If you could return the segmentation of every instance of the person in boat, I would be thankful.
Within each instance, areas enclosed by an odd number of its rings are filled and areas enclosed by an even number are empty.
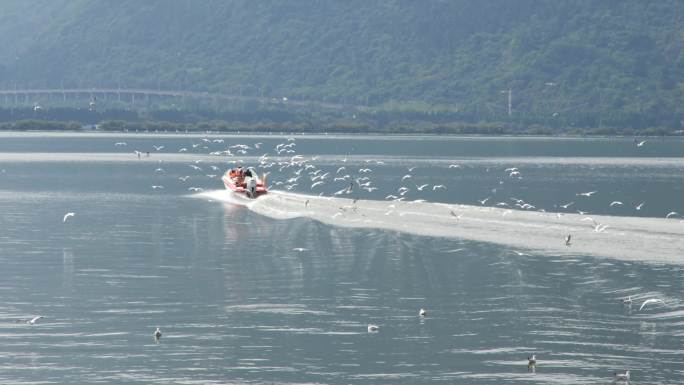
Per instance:
[[[241,166],[238,166],[237,171],[237,183],[235,183],[239,186],[241,186],[244,180],[244,171]]]
[[[253,175],[251,169],[248,168],[244,173],[245,178],[246,177],[251,177],[249,178],[253,177]]]

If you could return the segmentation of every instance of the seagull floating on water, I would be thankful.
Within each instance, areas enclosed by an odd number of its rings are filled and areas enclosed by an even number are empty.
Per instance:
[[[419,311],[419,315],[420,317],[424,317],[427,316],[427,311],[423,308],[422,307]]]
[[[630,378],[630,371],[628,370],[624,371],[626,372],[618,373],[614,373],[614,375],[615,381],[624,382],[629,382]]]
[[[162,333],[159,327],[157,327],[154,333],[155,340],[159,340],[161,338],[162,334]]]
[[[376,332],[379,330],[379,326],[374,324],[368,324],[367,329],[369,333]]]

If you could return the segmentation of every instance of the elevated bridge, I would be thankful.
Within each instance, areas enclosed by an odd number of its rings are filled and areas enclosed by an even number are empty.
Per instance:
[[[188,100],[198,100],[217,104],[222,102],[249,101],[265,104],[276,104],[339,110],[347,108],[359,110],[366,108],[359,106],[346,106],[342,104],[323,102],[319,101],[291,100],[284,98],[280,98],[234,95],[228,94],[193,91],[144,89],[140,88],[78,88],[56,89],[43,88],[45,89],[0,89],[0,104],[10,105],[29,104],[48,101],[57,101],[66,102],[72,100],[116,101],[133,104],[148,104],[155,100],[168,100],[177,99],[182,103]]]

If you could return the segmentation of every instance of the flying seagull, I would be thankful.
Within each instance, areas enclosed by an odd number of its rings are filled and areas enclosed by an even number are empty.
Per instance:
[[[75,216],[75,213],[73,212],[69,212],[65,214],[63,218],[63,223],[65,223],[66,222],[68,218]]]
[[[662,303],[664,302],[660,299],[654,298],[650,299],[648,299],[642,303],[642,304],[639,309],[640,312],[647,304],[655,303],[659,303],[658,302]]]
[[[32,325],[36,324],[37,321],[46,317],[42,316],[37,316],[31,319],[26,321],[27,324]]]

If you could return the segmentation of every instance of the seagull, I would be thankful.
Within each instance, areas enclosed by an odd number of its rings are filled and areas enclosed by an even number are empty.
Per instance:
[[[301,252],[305,251],[309,250],[308,249],[300,247],[296,247],[298,248],[294,248],[291,250]]]
[[[401,179],[401,181],[404,181],[406,179],[411,178],[411,175],[409,174],[404,175]]]
[[[424,184],[420,186],[417,186],[416,184],[416,188],[420,191],[421,191],[430,184]]]
[[[26,321],[27,324],[32,325],[36,324],[37,321],[46,317],[42,316],[37,316],[31,319]]]
[[[478,200],[479,203],[480,201],[481,205],[485,205],[486,203],[491,197],[488,197],[482,200]]]
[[[594,231],[598,233],[599,233],[603,231],[610,226],[606,225],[602,225],[599,223],[595,223]]]
[[[460,168],[461,166],[457,164],[450,164],[448,167],[449,169],[454,168]]]
[[[528,356],[528,367],[531,367],[536,365],[536,355],[533,354],[532,356]]]
[[[65,223],[66,222],[68,218],[75,216],[75,213],[73,212],[69,212],[65,214],[63,218],[63,223]]]
[[[118,142],[113,145],[117,146],[125,146],[128,144],[125,142]]]
[[[379,330],[379,326],[374,324],[368,324],[367,329],[369,333],[377,332]]]
[[[651,299],[647,299],[647,300],[643,302],[639,309],[640,312],[647,304],[654,303],[659,303],[657,302],[663,303],[662,299],[652,298]]]
[[[565,239],[565,244],[566,246],[570,246],[571,244],[571,234],[568,234],[566,238]]]
[[[163,144],[162,146],[154,146],[153,144],[153,148],[157,151],[159,151],[164,148]]]
[[[591,191],[589,192],[581,193],[577,193],[576,196],[583,196],[590,197],[594,194],[598,192],[596,191]]]
[[[162,333],[159,327],[157,327],[154,333],[154,337],[157,341],[161,338],[162,334]]]
[[[622,301],[623,304],[627,305],[631,305],[632,303],[632,301],[631,296],[626,297],[628,298],[623,298]]]
[[[438,189],[442,189],[446,190],[448,188],[442,184],[438,185],[434,185],[432,189],[434,190],[432,191],[436,191]]]
[[[165,186],[157,185],[152,185],[152,188],[156,190],[157,189],[163,189],[164,187]]]
[[[560,205],[560,207],[565,209],[570,208],[568,207],[574,204],[574,202],[571,202],[563,205]]]
[[[420,317],[424,317],[427,316],[427,311],[423,308],[422,307],[419,311],[419,315]]]
[[[679,215],[678,213],[673,211],[673,212],[668,213],[666,216],[666,218],[670,218],[670,217],[675,215]]]
[[[630,371],[628,370],[624,371],[626,372],[620,373],[614,373],[615,381],[624,382],[629,382],[630,378]]]
[[[636,206],[635,207],[636,210],[641,210],[641,209],[645,202],[641,201],[643,202],[640,203]]]
[[[614,201],[610,203],[610,207],[613,207],[619,205],[623,205],[623,203],[619,201]]]
[[[635,145],[638,147],[642,147],[646,142],[646,140],[639,142]]]
[[[180,147],[179,152],[187,152],[187,148],[181,148]]]
[[[190,187],[189,186],[188,191],[201,192],[203,191],[203,188],[197,187]]]

